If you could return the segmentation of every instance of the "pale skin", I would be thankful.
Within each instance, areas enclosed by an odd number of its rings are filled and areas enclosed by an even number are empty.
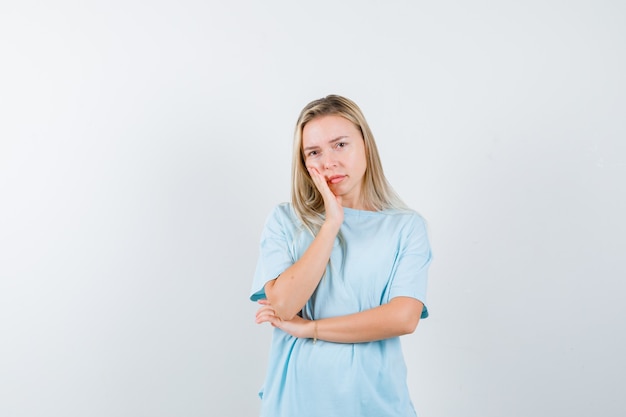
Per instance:
[[[368,204],[361,199],[361,188],[366,168],[365,146],[361,133],[353,123],[338,115],[328,115],[315,118],[303,126],[302,145],[306,166],[315,185],[323,197],[326,214],[324,223],[303,256],[276,278],[265,285],[266,300],[258,301],[261,305],[256,314],[256,323],[267,322],[296,337],[309,338],[340,343],[356,343],[380,340],[412,333],[418,325],[423,306],[420,301],[409,297],[397,297],[378,307],[348,315],[316,320],[307,320],[298,315],[315,290],[327,266],[335,239],[343,222],[343,207],[364,210],[368,210]]]

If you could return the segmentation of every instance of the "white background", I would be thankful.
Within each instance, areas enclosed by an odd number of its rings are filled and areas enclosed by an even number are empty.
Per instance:
[[[430,318],[421,323],[416,333],[403,339],[413,400],[422,417],[621,416],[626,408],[625,268],[626,237],[626,7],[623,1],[314,1],[37,1],[0,2],[0,406],[1,416],[255,416],[260,405],[256,394],[264,376],[271,330],[253,323],[255,305],[247,300],[265,216],[276,203],[288,200],[292,133],[298,112],[307,102],[333,92],[350,97],[361,106],[376,136],[388,178],[407,203],[428,219],[435,256],[429,287]]]

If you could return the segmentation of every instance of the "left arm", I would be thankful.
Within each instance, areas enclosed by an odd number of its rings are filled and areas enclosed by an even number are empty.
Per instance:
[[[329,342],[344,343],[355,343],[375,341],[413,333],[419,322],[423,304],[415,298],[399,296],[392,299],[387,303],[368,310],[347,315],[317,320],[306,320],[296,315],[292,320],[285,321],[276,316],[271,304],[265,300],[260,301],[261,307],[258,311],[256,317],[256,323],[267,322],[296,337],[303,338],[315,338]]]

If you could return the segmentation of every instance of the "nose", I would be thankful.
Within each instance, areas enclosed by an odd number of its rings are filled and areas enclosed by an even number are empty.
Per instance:
[[[337,162],[336,159],[332,153],[333,152],[327,152],[324,159],[323,164],[324,169],[329,169],[337,166]]]

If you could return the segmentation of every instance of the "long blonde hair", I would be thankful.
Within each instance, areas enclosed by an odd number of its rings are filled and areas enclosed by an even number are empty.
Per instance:
[[[292,170],[292,205],[296,214],[308,230],[315,235],[323,223],[324,219],[324,204],[322,196],[314,184],[305,166],[304,155],[302,148],[302,135],[304,126],[315,118],[328,115],[338,115],[352,122],[361,133],[364,141],[366,161],[366,169],[362,186],[361,198],[364,205],[371,210],[378,211],[386,209],[408,209],[392,188],[385,177],[379,155],[373,135],[360,108],[352,101],[344,97],[336,95],[330,95],[323,98],[315,100],[304,107],[297,121],[294,136]]]

